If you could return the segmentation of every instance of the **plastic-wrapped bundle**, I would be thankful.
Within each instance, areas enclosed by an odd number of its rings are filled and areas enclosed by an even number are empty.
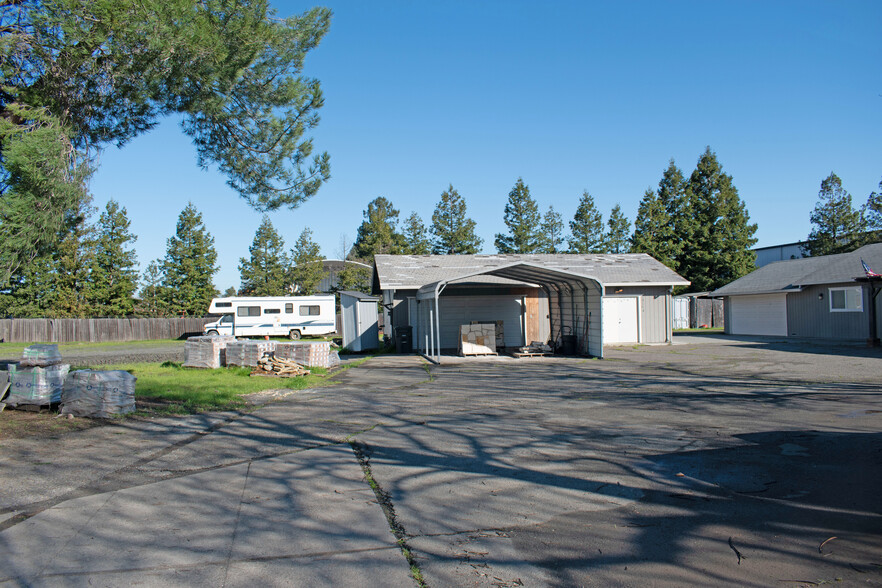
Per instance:
[[[341,362],[338,351],[334,350],[330,351],[329,358],[329,363],[328,367],[335,367],[341,364]]]
[[[51,365],[46,367],[21,367],[15,364],[9,364],[10,391],[5,401],[9,406],[28,405],[42,406],[60,402],[64,380],[70,368],[68,364]]]
[[[220,368],[223,364],[223,352],[228,344],[237,340],[232,336],[197,336],[188,338],[185,344],[185,358],[184,367],[208,368]]]
[[[227,344],[225,350],[225,365],[230,366],[241,366],[256,367],[258,364],[258,360],[262,358],[264,354],[273,352],[276,346],[276,341],[235,341]]]
[[[37,366],[42,367],[59,364],[63,361],[57,344],[35,344],[27,347],[23,350],[22,357],[19,365],[22,367],[30,367]]]
[[[296,342],[290,343],[284,342],[280,342],[276,345],[274,356],[278,358],[294,361],[299,364],[310,367],[319,367],[328,368],[330,360],[330,342]]]
[[[61,400],[61,413],[87,417],[109,417],[128,413],[135,410],[135,389],[136,377],[125,371],[105,371],[79,370],[70,373],[65,380]]]

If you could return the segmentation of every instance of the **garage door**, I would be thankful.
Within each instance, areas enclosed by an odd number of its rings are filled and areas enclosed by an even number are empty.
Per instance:
[[[639,342],[638,303],[638,297],[611,297],[603,299],[603,344],[634,343]]]
[[[730,321],[729,332],[733,334],[783,336],[787,336],[786,301],[786,294],[772,294],[767,295],[732,296],[728,300],[730,307]]]

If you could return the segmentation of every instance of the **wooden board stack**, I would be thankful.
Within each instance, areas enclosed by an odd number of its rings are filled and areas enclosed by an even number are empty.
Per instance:
[[[311,372],[299,364],[293,361],[281,358],[274,357],[271,355],[266,355],[259,360],[256,369],[252,371],[251,376],[261,376],[292,377],[306,375]]]

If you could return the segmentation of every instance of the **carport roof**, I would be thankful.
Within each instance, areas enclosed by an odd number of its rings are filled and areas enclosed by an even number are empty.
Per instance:
[[[855,278],[864,276],[861,259],[865,260],[877,273],[882,267],[882,242],[865,246],[848,253],[773,262],[758,269],[712,292],[711,296],[727,296],[757,294],[784,293],[798,291],[805,286],[854,282]]]
[[[427,285],[439,282],[464,281],[475,282],[477,275],[482,283],[498,283],[502,279],[511,280],[515,283],[536,283],[543,268],[559,277],[563,274],[582,277],[599,282],[606,286],[665,286],[688,285],[689,282],[647,254],[500,254],[490,255],[376,255],[375,260],[374,291],[393,289],[400,290],[417,290]],[[518,264],[529,267],[530,271],[516,273],[513,269],[503,272],[494,271],[503,268],[512,268]]]

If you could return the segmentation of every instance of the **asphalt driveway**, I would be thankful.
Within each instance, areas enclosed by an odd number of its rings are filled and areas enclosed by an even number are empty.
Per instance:
[[[352,585],[356,584],[452,586],[743,586],[882,585],[882,396],[879,349],[705,336],[678,338],[678,345],[611,349],[606,359],[467,360],[432,367],[416,357],[381,356],[342,374],[333,387],[298,393],[249,413],[123,422],[54,439],[5,442],[0,459],[0,583],[15,585]]]

